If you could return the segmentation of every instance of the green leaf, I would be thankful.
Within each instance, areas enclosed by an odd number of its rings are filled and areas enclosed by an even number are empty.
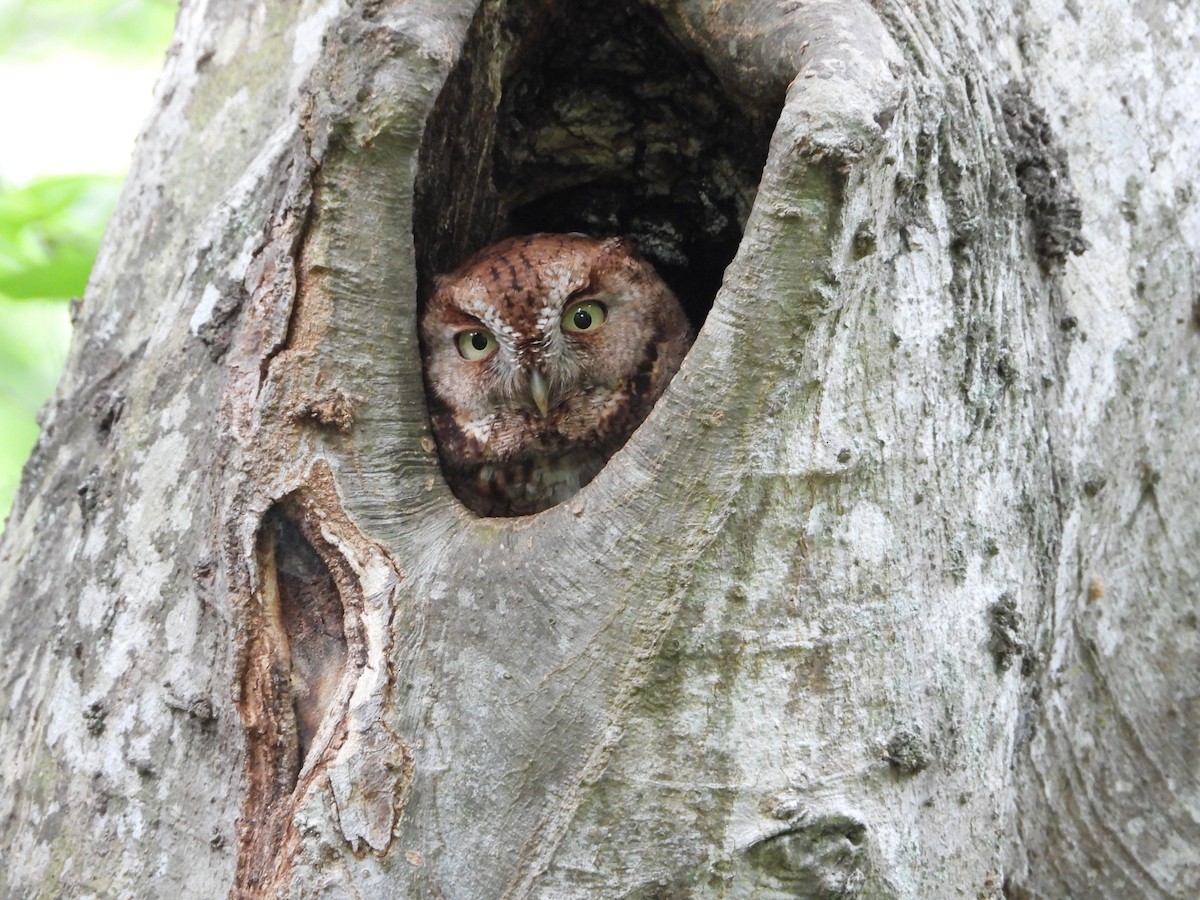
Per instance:
[[[176,0],[0,0],[0,53],[30,59],[67,46],[129,61],[159,59],[171,36],[178,7]]]
[[[104,229],[114,207],[121,178],[79,175],[41,179],[20,188],[0,184],[0,521],[7,515],[23,464],[38,435],[35,415],[54,389],[65,358],[70,331],[66,299],[83,293]],[[173,30],[179,0],[0,0],[0,52],[20,65],[31,62],[37,65],[66,55],[83,53],[108,57],[115,66],[140,65],[161,60]],[[29,146],[47,138],[37,122],[7,122],[5,139]],[[60,104],[45,108],[42,123],[72,117]],[[3,88],[11,92],[35,89],[16,80]],[[86,145],[86,133],[77,138]]]
[[[62,176],[41,179],[19,188],[0,186],[0,294],[12,299],[65,298],[82,295],[104,228],[115,204],[122,179],[103,176]]]

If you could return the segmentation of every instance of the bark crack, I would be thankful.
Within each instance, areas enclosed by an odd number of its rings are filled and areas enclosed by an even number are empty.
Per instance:
[[[287,880],[291,866],[290,856],[299,838],[292,817],[306,786],[321,767],[344,715],[345,683],[351,662],[359,662],[357,628],[347,627],[349,618],[358,615],[357,588],[348,564],[314,526],[298,497],[292,496],[272,506],[262,518],[256,546],[259,588],[249,616],[239,708],[247,735],[246,794],[239,830],[238,896],[268,896]]]

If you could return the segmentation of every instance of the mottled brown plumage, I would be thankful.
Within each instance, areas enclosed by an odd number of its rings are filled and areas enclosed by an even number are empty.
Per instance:
[[[564,501],[590,481],[644,419],[677,370],[692,341],[691,329],[675,296],[626,239],[594,239],[580,235],[539,234],[505,240],[480,252],[454,272],[441,278],[426,305],[421,328],[431,420],[447,482],[463,503],[480,515],[524,515]]]

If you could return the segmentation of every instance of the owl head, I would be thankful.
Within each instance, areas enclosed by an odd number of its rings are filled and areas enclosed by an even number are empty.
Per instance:
[[[498,478],[533,495],[551,466],[598,469],[640,423],[677,369],[691,341],[690,328],[677,299],[627,239],[597,239],[573,234],[538,234],[505,240],[480,252],[455,271],[438,279],[422,316],[421,331],[433,429],[451,485],[462,498],[461,480],[491,484]],[[584,484],[591,475],[581,472],[577,481]]]

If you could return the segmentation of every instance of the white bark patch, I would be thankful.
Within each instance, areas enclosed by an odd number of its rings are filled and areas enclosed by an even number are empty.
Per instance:
[[[118,611],[109,629],[110,638],[108,646],[90,686],[92,691],[105,695],[126,676],[147,646],[151,644],[155,630],[137,613],[148,608],[155,608],[162,595],[162,588],[170,574],[170,564],[163,564],[157,554],[153,554],[154,560],[122,572],[117,587],[119,594],[129,599],[129,607],[138,612]]]
[[[108,523],[111,518],[111,511],[107,508],[97,510],[91,527],[82,540],[83,546],[82,553],[84,558],[93,562],[102,558],[109,549],[109,536]],[[82,513],[77,510],[72,512],[72,517],[82,518]]]
[[[60,669],[55,678],[47,706],[48,716],[46,731],[46,740],[49,745],[59,747],[61,752],[69,758],[78,759],[81,753],[80,738],[80,719],[83,714],[85,704],[82,699],[79,685],[66,669]]]
[[[896,295],[890,323],[903,348],[923,353],[936,353],[938,340],[953,323],[953,311],[946,303],[930,302],[930,298],[939,298],[950,279],[944,255],[930,253],[912,253],[901,256],[896,263],[898,283],[907,286]],[[937,247],[936,236],[915,228],[915,235],[909,239],[913,246],[932,244]]]
[[[320,57],[325,32],[340,10],[340,0],[329,0],[313,14],[296,25],[292,51],[293,68],[289,86],[290,93],[297,94],[301,85],[307,78]]]
[[[1117,387],[1117,367],[1119,350],[1135,338],[1134,326],[1128,310],[1132,291],[1128,276],[1130,259],[1123,246],[1113,244],[1101,234],[1092,234],[1085,227],[1085,236],[1093,248],[1086,261],[1071,259],[1068,264],[1065,288],[1070,300],[1070,312],[1078,318],[1078,331],[1087,338],[1074,340],[1069,354],[1068,375],[1064,392],[1064,408],[1080,425],[1072,456],[1078,466],[1091,451],[1091,429],[1105,413]]]
[[[179,395],[175,402],[161,413],[159,419],[160,426],[166,431],[171,431],[177,429],[187,421],[190,403],[186,395]]]
[[[198,334],[201,327],[212,321],[214,309],[221,296],[219,290],[211,283],[206,286],[198,303],[189,321],[189,328],[193,335]]]
[[[112,605],[112,593],[93,580],[84,586],[80,593],[76,610],[77,619],[84,628],[93,632],[97,632],[102,628],[104,616]]]
[[[874,504],[867,502],[862,502],[855,506],[845,518],[842,532],[845,539],[857,549],[860,561],[874,565],[878,565],[887,559],[895,545],[895,534],[882,509]]]
[[[196,603],[183,602],[178,604],[169,611],[163,625],[164,638],[168,650],[175,652],[190,649],[196,642],[198,631],[200,606]]]
[[[189,493],[195,479],[195,472],[183,477],[182,466],[187,457],[188,439],[182,432],[176,431],[162,436],[146,453],[140,462],[145,468],[146,478],[142,483],[140,497],[130,505],[127,515],[134,534],[154,534],[161,528],[160,519],[165,518],[170,528],[179,533],[186,532],[191,522],[193,500]]]

